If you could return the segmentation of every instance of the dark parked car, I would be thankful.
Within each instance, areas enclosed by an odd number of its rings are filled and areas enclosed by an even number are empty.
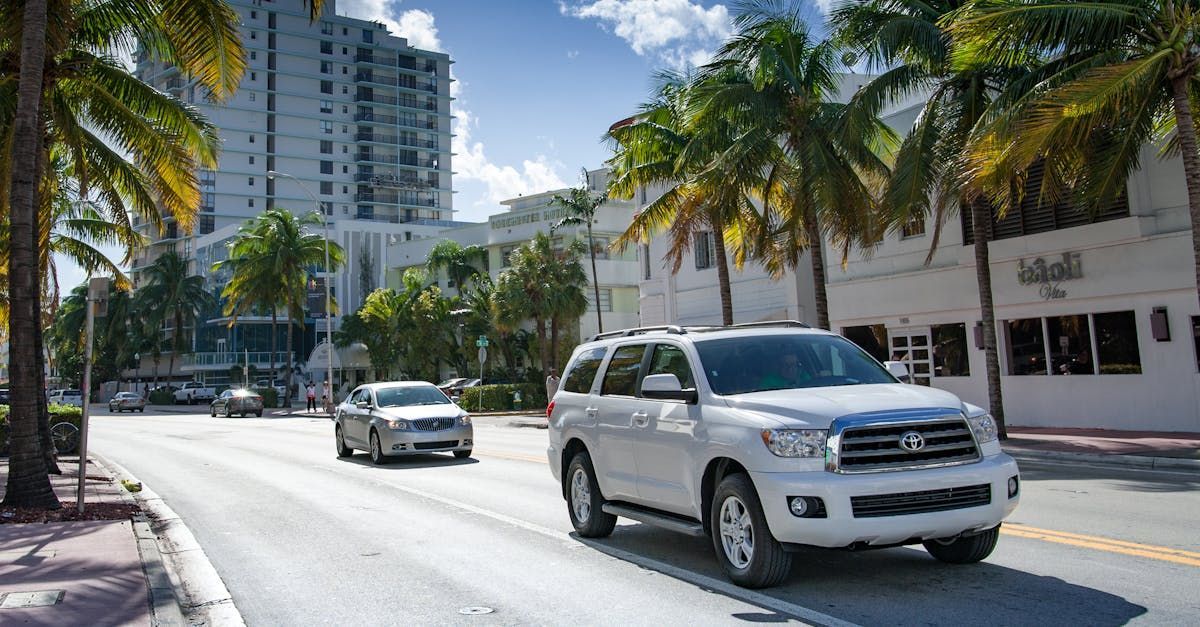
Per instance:
[[[5,388],[0,390],[0,405],[8,405],[10,396],[9,395],[9,390]]]
[[[249,414],[253,414],[258,417],[262,416],[264,406],[262,397],[256,393],[249,390],[239,389],[230,389],[223,392],[210,403],[210,416],[215,417],[220,413],[227,417],[232,417],[235,413],[243,417]]]
[[[457,378],[453,378],[447,379],[437,384],[436,387],[444,393],[449,394],[449,391],[455,386],[467,381],[467,379],[459,377]]]
[[[137,411],[145,413],[146,400],[136,393],[132,392],[119,392],[109,401],[108,405],[110,412]]]

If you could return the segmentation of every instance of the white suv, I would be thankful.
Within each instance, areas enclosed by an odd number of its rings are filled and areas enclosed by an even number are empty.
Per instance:
[[[751,588],[778,585],[789,573],[792,551],[801,546],[859,549],[921,544],[942,562],[971,563],[986,558],[996,545],[1000,524],[1018,505],[1019,474],[1015,461],[1001,451],[993,419],[984,411],[938,389],[899,383],[896,376],[906,374],[904,364],[888,362],[886,367],[840,336],[791,321],[710,328],[655,327],[603,333],[576,348],[550,406],[549,462],[562,490],[574,528],[583,537],[604,537],[613,531],[617,515],[699,536],[709,535],[724,570],[735,583]]]

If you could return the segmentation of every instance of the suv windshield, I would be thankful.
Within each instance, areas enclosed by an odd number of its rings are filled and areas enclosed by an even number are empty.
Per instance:
[[[439,390],[435,386],[424,386],[378,388],[375,392],[379,407],[389,407],[422,405],[445,404],[450,403],[449,399]]]
[[[710,386],[716,394],[727,395],[772,390],[867,384],[896,383],[895,379],[875,361],[855,345],[840,336],[813,334],[762,335],[697,341],[695,345]]]

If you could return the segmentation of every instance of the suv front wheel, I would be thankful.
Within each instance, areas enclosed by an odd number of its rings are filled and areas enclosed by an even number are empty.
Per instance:
[[[711,513],[711,535],[718,560],[728,576],[737,585],[748,588],[764,588],[778,585],[789,575],[791,564],[791,557],[769,531],[755,488],[747,475],[738,473],[724,477],[715,493]]]
[[[582,537],[591,538],[605,537],[611,534],[616,524],[616,516],[602,511],[603,499],[596,480],[593,466],[588,452],[580,452],[573,457],[564,478],[567,483],[566,488],[568,508],[571,521],[577,533]]]

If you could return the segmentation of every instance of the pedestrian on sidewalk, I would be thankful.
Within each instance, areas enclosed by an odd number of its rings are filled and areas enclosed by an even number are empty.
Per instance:
[[[557,370],[553,367],[549,369],[549,373],[545,380],[547,403],[553,400],[554,395],[557,391],[560,379],[557,375]]]
[[[311,380],[306,383],[307,412],[316,412],[317,408],[316,403],[316,395],[315,386]]]

